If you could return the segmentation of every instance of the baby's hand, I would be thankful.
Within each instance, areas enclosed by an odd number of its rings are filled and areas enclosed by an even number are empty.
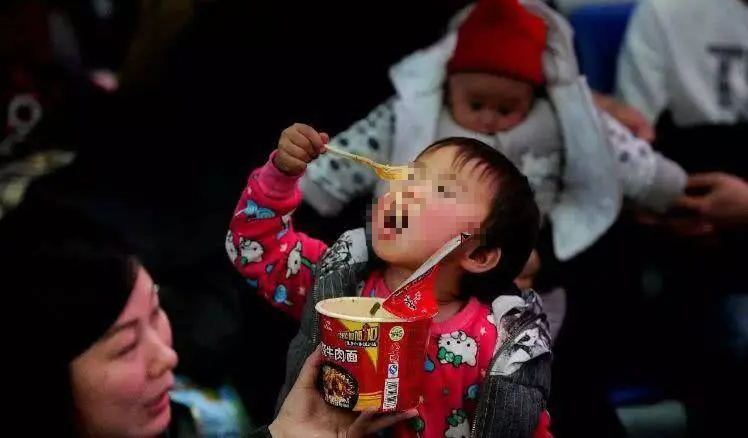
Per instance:
[[[274,165],[281,171],[289,175],[295,176],[304,172],[308,164],[315,159],[322,153],[325,153],[325,146],[329,140],[329,136],[324,133],[319,133],[311,127],[306,125],[297,123],[283,131],[280,138],[278,146],[278,150],[274,158]]]

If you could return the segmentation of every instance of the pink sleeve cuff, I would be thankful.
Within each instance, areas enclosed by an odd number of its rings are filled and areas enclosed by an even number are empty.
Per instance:
[[[304,173],[294,176],[288,175],[280,171],[274,164],[273,160],[277,151],[273,151],[267,163],[257,171],[257,179],[261,189],[267,196],[275,198],[286,198],[293,195],[298,188],[298,182]]]

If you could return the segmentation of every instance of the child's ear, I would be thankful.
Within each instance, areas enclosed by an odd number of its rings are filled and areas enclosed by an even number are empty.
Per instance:
[[[477,246],[466,251],[460,262],[461,267],[465,270],[471,273],[476,274],[487,272],[497,266],[501,257],[501,250],[498,248],[487,248],[483,246]]]

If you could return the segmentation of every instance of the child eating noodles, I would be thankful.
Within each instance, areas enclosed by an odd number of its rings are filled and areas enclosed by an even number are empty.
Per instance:
[[[424,365],[425,382],[417,419],[394,428],[396,437],[452,437],[483,436],[520,437],[546,436],[549,421],[545,408],[550,382],[550,336],[536,293],[520,291],[512,284],[530,256],[538,234],[539,214],[528,179],[502,154],[479,140],[460,137],[447,138],[427,146],[415,159],[408,180],[393,182],[373,208],[373,216],[367,227],[346,232],[329,248],[322,242],[294,230],[291,214],[302,200],[298,182],[309,164],[325,152],[328,136],[299,123],[283,131],[277,148],[264,166],[253,171],[239,201],[226,238],[226,251],[237,269],[270,303],[302,321],[299,332],[290,345],[287,364],[287,384],[294,382],[303,363],[320,342],[314,307],[320,300],[344,296],[386,297],[445,243],[463,231],[473,236],[442,260],[434,291],[439,310],[432,327]]]

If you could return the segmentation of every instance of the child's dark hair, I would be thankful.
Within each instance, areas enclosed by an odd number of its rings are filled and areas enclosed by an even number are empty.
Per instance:
[[[437,141],[420,152],[419,157],[445,147],[453,147],[457,149],[454,165],[459,168],[473,161],[482,166],[482,176],[495,179],[495,188],[490,210],[482,225],[482,246],[486,248],[501,248],[501,257],[497,267],[486,273],[478,275],[465,276],[462,292],[490,303],[504,288],[511,287],[515,278],[520,274],[536,243],[540,226],[540,216],[532,188],[528,180],[505,155],[480,140],[462,137],[451,137]]]

